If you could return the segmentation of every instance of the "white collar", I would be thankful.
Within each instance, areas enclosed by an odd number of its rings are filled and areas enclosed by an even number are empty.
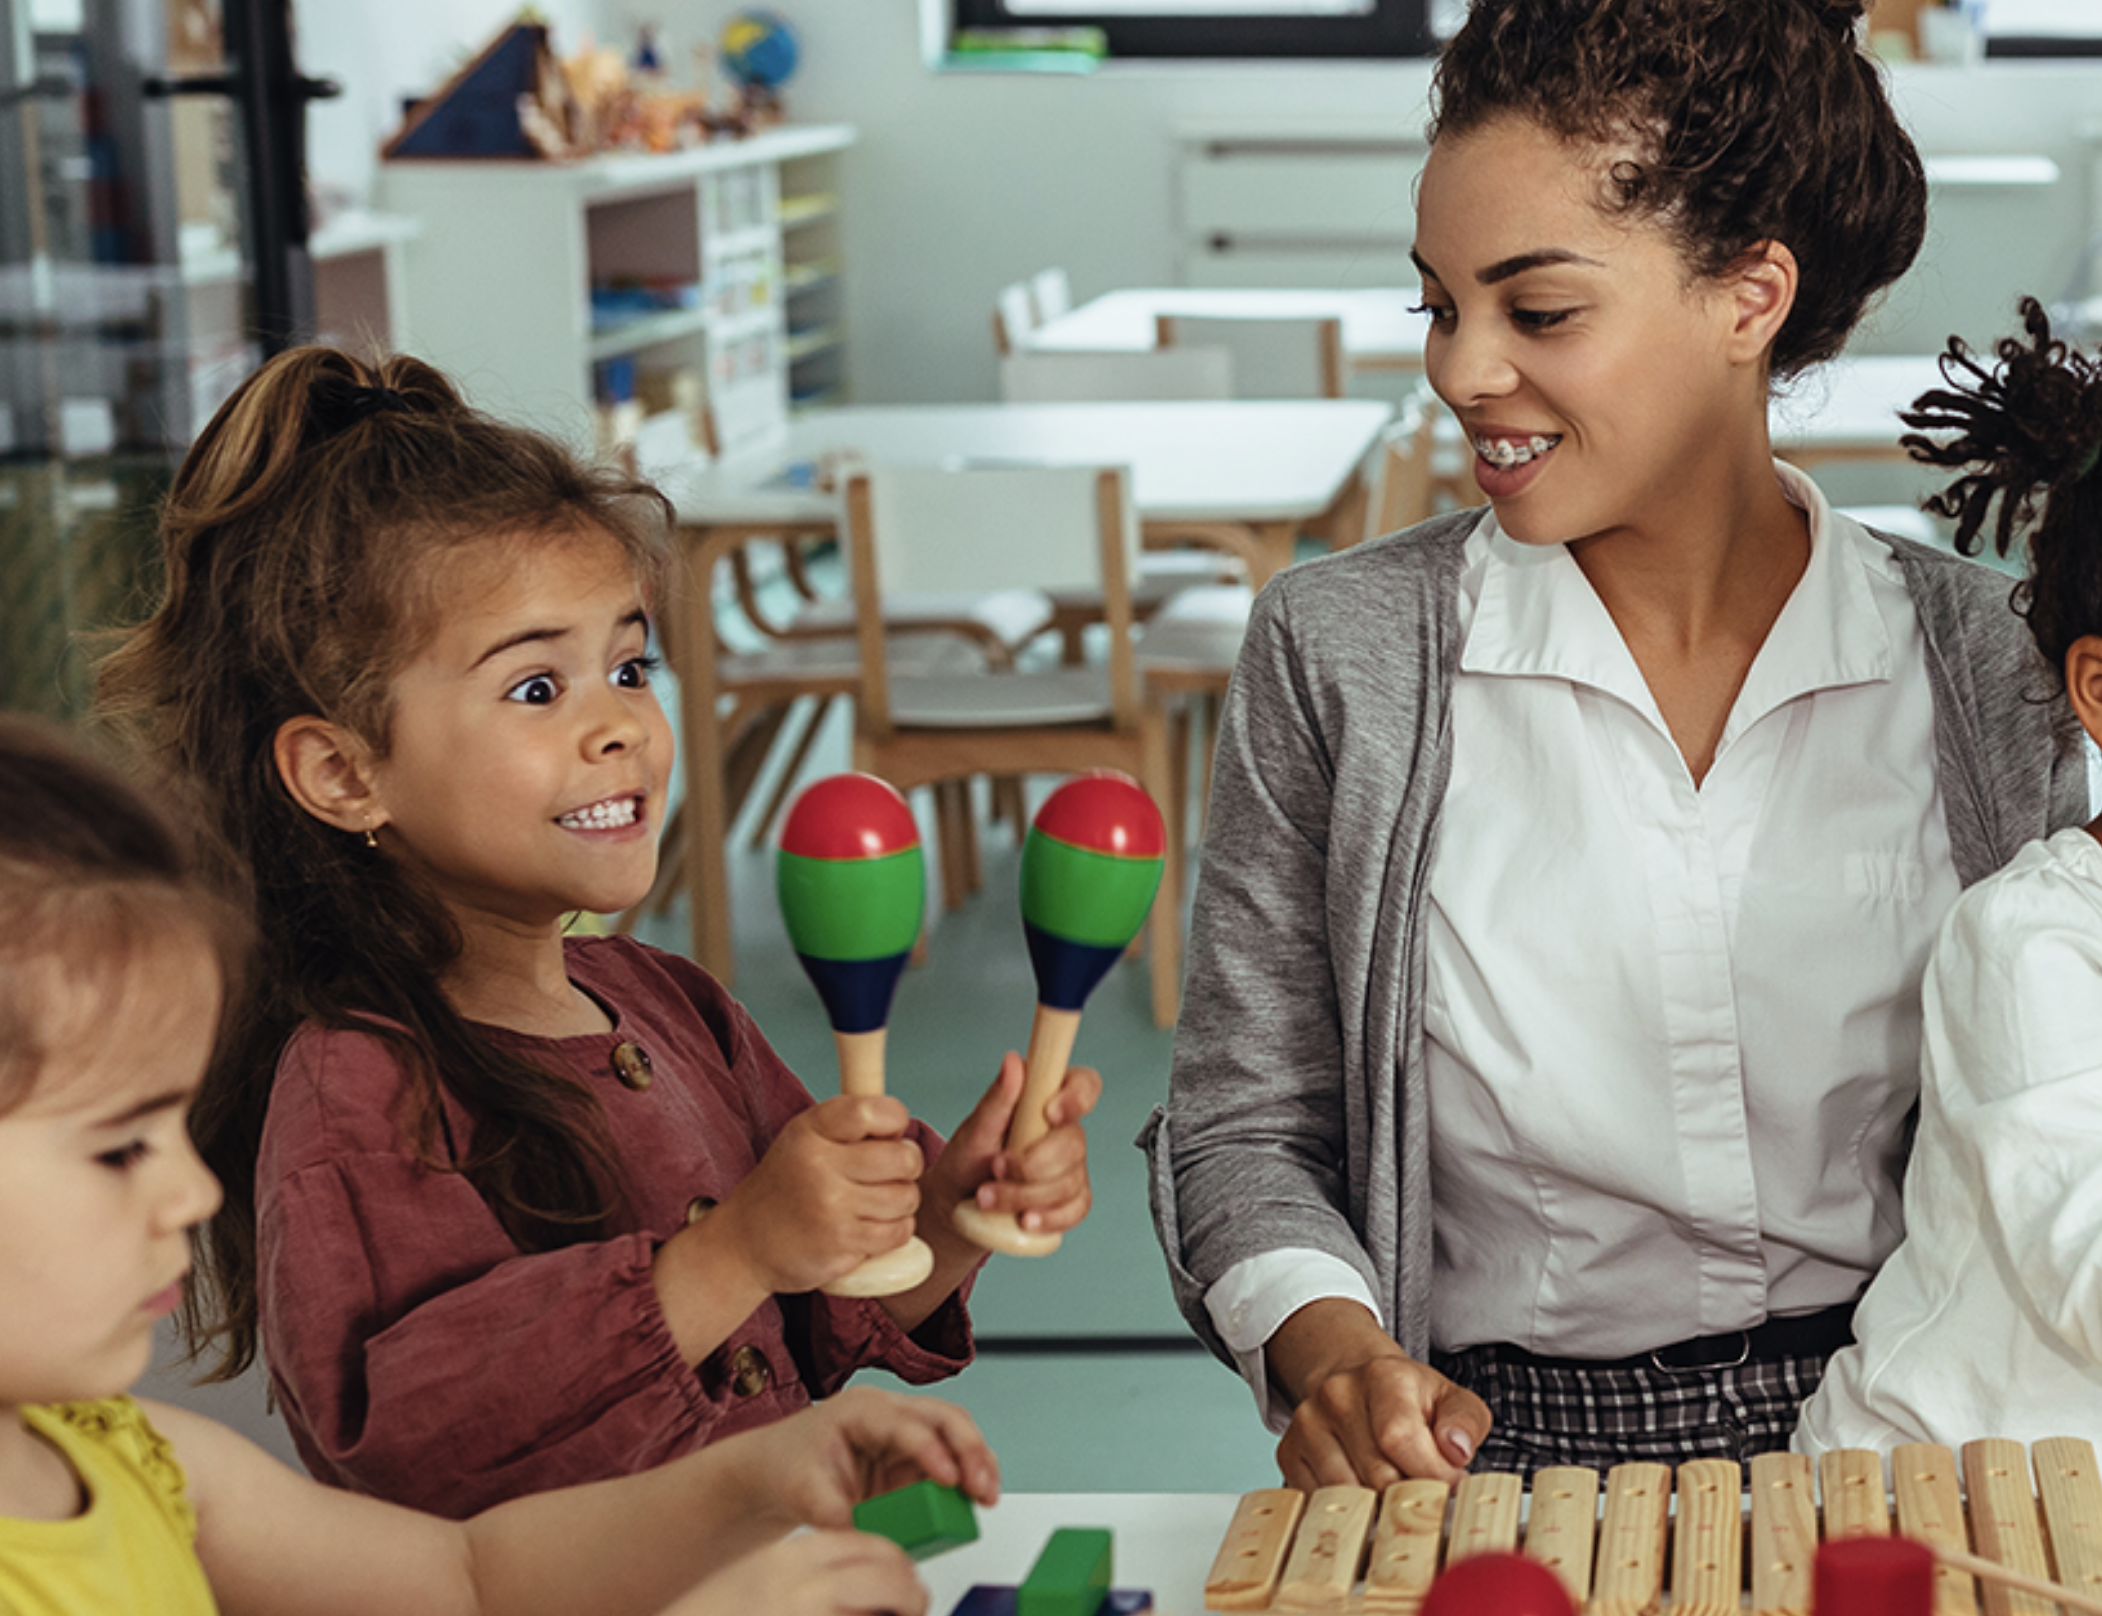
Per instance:
[[[1462,672],[1495,676],[1556,678],[1593,687],[1628,703],[1664,729],[1660,712],[1622,636],[1565,545],[1523,545],[1503,533],[1492,512],[1475,530],[1467,549],[1481,565],[1480,588],[1462,651]],[[1855,521],[1836,514],[1809,476],[1778,460],[1774,470],[1786,497],[1809,515],[1811,554],[1805,569],[1754,660],[1719,741],[1725,746],[1746,728],[1790,700],[1813,691],[1889,680],[1893,655],[1888,628],[1872,594],[1869,570],[1877,543]]]

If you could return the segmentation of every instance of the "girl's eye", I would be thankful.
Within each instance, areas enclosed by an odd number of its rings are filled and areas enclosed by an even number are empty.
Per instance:
[[[533,705],[544,705],[552,703],[559,694],[559,687],[552,676],[541,674],[525,679],[508,691],[505,699]]]
[[[149,1146],[144,1140],[134,1140],[116,1149],[98,1154],[96,1158],[97,1162],[115,1171],[125,1171],[138,1163],[148,1154]]]
[[[1544,331],[1560,324],[1572,317],[1576,311],[1568,309],[1550,310],[1514,309],[1511,315],[1512,321],[1522,329],[1531,332]]]
[[[661,667],[661,659],[653,654],[645,654],[622,661],[614,671],[613,682],[619,687],[629,689],[644,689],[649,687],[649,675]]]

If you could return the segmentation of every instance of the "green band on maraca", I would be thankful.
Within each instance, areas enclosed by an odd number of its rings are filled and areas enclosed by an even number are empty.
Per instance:
[[[783,851],[777,861],[777,889],[787,932],[797,953],[819,959],[852,961],[883,958],[908,952],[915,944],[921,920],[925,883],[922,851],[917,845],[880,858],[861,860],[812,859]]]
[[[1148,914],[1162,871],[1162,858],[1125,858],[1077,848],[1033,830],[1026,841],[1021,874],[1021,909],[1026,920],[1056,938],[1093,947],[1122,948],[1136,934]]]

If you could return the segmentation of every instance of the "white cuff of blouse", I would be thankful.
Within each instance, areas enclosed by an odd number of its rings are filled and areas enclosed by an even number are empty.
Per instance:
[[[1205,1293],[1205,1304],[1215,1329],[1233,1354],[1236,1366],[1250,1387],[1266,1427],[1281,1436],[1289,1426],[1293,1409],[1271,1397],[1264,1350],[1270,1337],[1296,1311],[1318,1300],[1337,1298],[1358,1302],[1380,1320],[1380,1309],[1356,1269],[1333,1255],[1308,1248],[1279,1248],[1236,1263]]]

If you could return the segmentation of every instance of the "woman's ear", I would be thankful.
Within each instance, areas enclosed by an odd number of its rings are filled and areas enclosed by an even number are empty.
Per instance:
[[[2102,745],[2102,636],[2088,635],[2076,639],[2067,651],[2063,670],[2066,689],[2075,714],[2091,739]]]
[[[273,751],[277,771],[290,796],[303,810],[327,825],[353,833],[371,833],[387,822],[387,815],[376,794],[370,774],[371,756],[365,744],[349,731],[313,714],[287,720],[276,732]]]
[[[1728,274],[1734,315],[1729,344],[1733,358],[1754,359],[1770,350],[1792,310],[1799,283],[1799,268],[1791,250],[1781,242],[1768,240],[1750,248]]]

